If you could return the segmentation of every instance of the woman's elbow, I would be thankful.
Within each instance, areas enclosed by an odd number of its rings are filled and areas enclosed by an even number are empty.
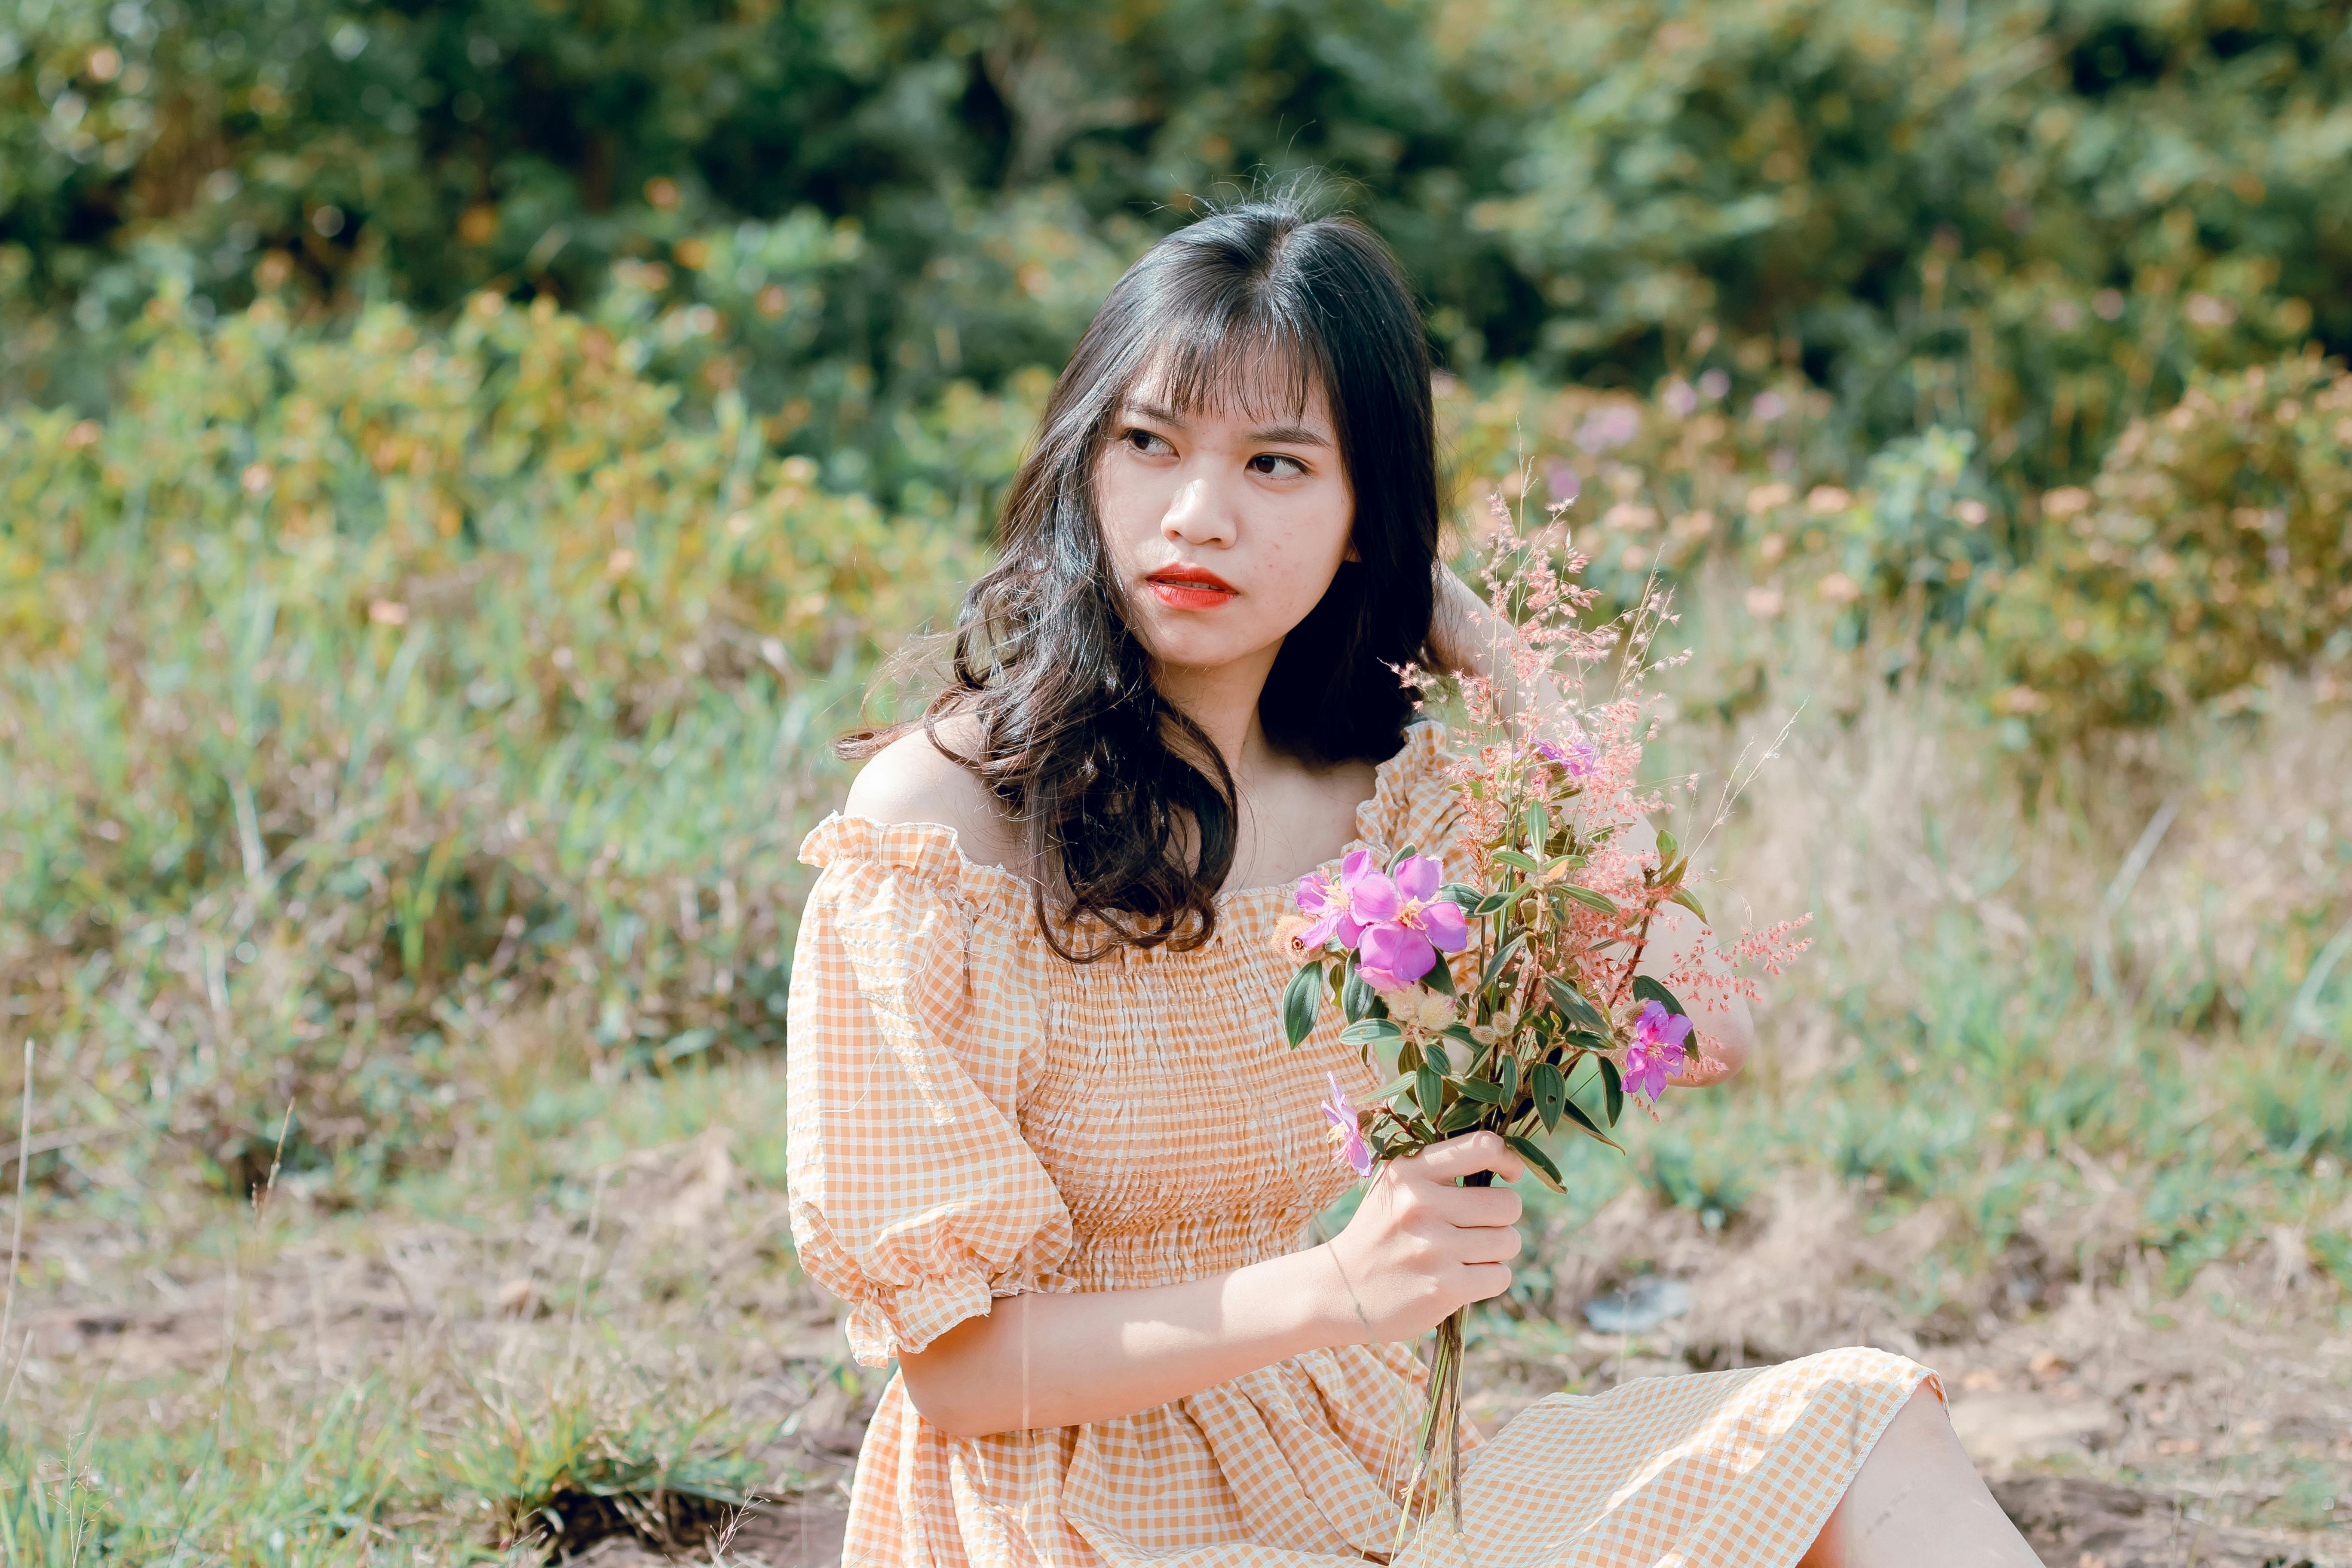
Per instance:
[[[1684,1087],[1701,1088],[1723,1082],[1740,1070],[1751,1055],[1756,1042],[1752,1025],[1742,1008],[1718,1025],[1711,1023],[1698,1031],[1701,1048],[1675,1081]]]
[[[901,1352],[898,1364],[908,1399],[924,1423],[949,1437],[969,1440],[1012,1429],[988,1395],[992,1380],[976,1373],[973,1342],[989,1320],[984,1316],[958,1324],[919,1352]]]

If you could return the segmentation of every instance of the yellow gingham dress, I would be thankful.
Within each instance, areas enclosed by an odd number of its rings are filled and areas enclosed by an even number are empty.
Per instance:
[[[1192,953],[1129,951],[1087,966],[1059,960],[1038,935],[1026,889],[1008,872],[965,860],[950,828],[833,816],[808,836],[801,858],[822,869],[800,923],[789,1005],[789,1179],[793,1231],[805,1271],[845,1303],[847,1339],[859,1362],[880,1366],[1015,1292],[1146,1288],[1232,1269],[1299,1247],[1308,1220],[1349,1186],[1323,1136],[1327,1071],[1357,1095],[1379,1087],[1330,1016],[1298,1051],[1284,1047],[1276,1004],[1293,967],[1275,945],[1275,923],[1293,908],[1288,884],[1226,893],[1213,941]],[[855,1486],[844,1568],[1305,1568],[1330,1559],[1388,1560],[1421,1393],[1420,1367],[1409,1345],[1318,1350],[1119,1420],[962,1440],[926,1425],[894,1376],[868,1428]],[[1777,1367],[1629,1382],[1601,1395],[1546,1398],[1469,1455],[1463,1538],[1412,1545],[1406,1559],[1516,1568],[1664,1563],[1772,1568],[1801,1557],[1887,1422],[1928,1373],[1899,1356],[1850,1348]],[[1357,813],[1360,840],[1388,848],[1442,846],[1453,792],[1440,773],[1441,731],[1418,726]]]

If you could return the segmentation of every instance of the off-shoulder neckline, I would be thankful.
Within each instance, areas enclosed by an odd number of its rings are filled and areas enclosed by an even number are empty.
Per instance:
[[[1433,723],[1412,725],[1397,752],[1375,765],[1372,792],[1355,804],[1354,817],[1358,831],[1336,855],[1287,880],[1219,890],[1212,901],[1219,909],[1267,897],[1292,893],[1306,877],[1334,871],[1350,853],[1373,842],[1363,832],[1367,813],[1376,808],[1391,773],[1411,760],[1417,747],[1434,743],[1421,739],[1425,731],[1434,736],[1443,728]],[[911,833],[931,842],[940,842],[955,862],[959,880],[975,876],[1027,898],[1032,890],[1029,881],[1004,866],[973,860],[962,848],[958,829],[949,824],[916,821],[886,823],[871,817],[835,811],[812,829],[811,837],[836,825],[853,825],[877,834]]]

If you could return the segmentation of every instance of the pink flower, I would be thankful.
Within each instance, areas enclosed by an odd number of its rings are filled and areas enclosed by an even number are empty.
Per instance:
[[[1466,919],[1458,906],[1438,895],[1443,879],[1443,862],[1433,857],[1412,857],[1399,864],[1393,877],[1367,877],[1351,895],[1351,910],[1361,925],[1359,970],[1367,984],[1383,992],[1402,991],[1420,981],[1437,962],[1437,952],[1458,952],[1467,944]]]
[[[1593,772],[1597,759],[1597,750],[1587,741],[1577,739],[1571,741],[1566,748],[1549,742],[1538,742],[1533,748],[1534,752],[1552,763],[1561,766],[1573,777],[1586,777]]]
[[[1634,1023],[1635,1042],[1628,1047],[1622,1076],[1626,1089],[1655,1101],[1669,1079],[1682,1071],[1687,1059],[1684,1042],[1692,1027],[1688,1017],[1670,1013],[1661,1003],[1654,999],[1645,1002]]]
[[[1295,938],[1300,949],[1310,952],[1336,941],[1346,950],[1355,951],[1363,929],[1352,911],[1357,899],[1369,885],[1375,887],[1375,900],[1383,896],[1376,889],[1389,888],[1389,879],[1373,868],[1373,856],[1370,850],[1357,850],[1342,859],[1340,881],[1336,885],[1319,872],[1302,879],[1296,893],[1297,905],[1313,922]]]
[[[1334,1144],[1334,1161],[1351,1169],[1360,1178],[1370,1175],[1372,1165],[1372,1152],[1361,1134],[1360,1114],[1338,1085],[1335,1075],[1327,1073],[1327,1080],[1331,1089],[1331,1099],[1319,1107],[1331,1125],[1326,1136]]]

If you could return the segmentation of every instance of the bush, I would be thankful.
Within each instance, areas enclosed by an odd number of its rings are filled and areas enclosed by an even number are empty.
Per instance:
[[[500,1040],[536,1026],[572,1054],[616,1070],[780,1039],[798,832],[831,784],[825,740],[849,720],[886,635],[934,616],[967,567],[958,530],[888,519],[863,496],[823,492],[806,458],[782,458],[737,399],[721,396],[708,425],[677,417],[677,390],[637,371],[649,345],[543,305],[525,311],[485,294],[445,333],[379,306],[341,331],[291,327],[271,301],[203,332],[163,308],[124,399],[104,425],[16,406],[0,425],[0,971],[29,1031],[71,1061],[77,1125],[153,1137],[235,1190],[266,1174],[290,1108],[289,1170],[341,1164],[352,1181],[437,1148]]]
[[[96,409],[121,333],[159,288],[185,286],[195,307],[230,311],[271,290],[342,314],[385,297],[437,316],[484,287],[588,309],[616,289],[669,320],[701,399],[732,384],[839,486],[959,488],[901,450],[899,417],[965,378],[992,394],[1024,367],[1058,363],[1117,268],[1223,182],[1319,164],[1336,173],[1427,294],[1439,346],[1465,377],[1506,366],[1622,389],[1721,369],[1749,396],[1791,369],[1833,392],[1850,462],[1929,426],[1971,432],[1984,468],[2017,496],[2083,478],[2135,412],[2170,404],[2193,370],[2239,368],[2318,342],[2352,351],[2352,261],[2339,187],[2352,60],[2338,9],[2285,0],[2052,0],[2002,6],[1837,0],[1730,0],[1698,11],[1663,0],[1295,0],[1241,8],[1207,0],[1049,0],[1010,9],[954,0],[579,9],[506,0],[310,11],[282,0],[57,0],[0,30],[0,386]]]
[[[1990,605],[1987,635],[2009,681],[1995,705],[2049,742],[2119,726],[2153,724],[2191,703],[2255,706],[2272,672],[2326,660],[2340,671],[2352,651],[2352,375],[2311,353],[2236,374],[2197,376],[2180,403],[2158,417],[2136,421],[2119,438],[2090,488],[2060,488],[2042,495],[2043,552]],[[2326,689],[2352,689],[2338,674]]]

